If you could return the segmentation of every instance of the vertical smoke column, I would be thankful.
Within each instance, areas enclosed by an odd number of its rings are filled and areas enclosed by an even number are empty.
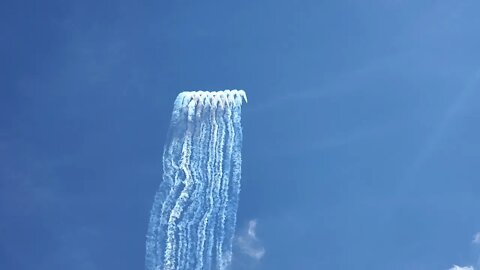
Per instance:
[[[179,94],[174,104],[169,132],[163,155],[163,180],[155,197],[151,212],[146,244],[146,270],[226,269],[232,260],[232,241],[234,236],[240,188],[242,131],[241,122],[241,104],[247,101],[244,90],[226,90],[217,92],[183,92]]]

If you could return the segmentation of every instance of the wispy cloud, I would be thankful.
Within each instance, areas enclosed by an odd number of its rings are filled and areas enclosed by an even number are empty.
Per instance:
[[[448,270],[475,270],[474,266],[462,266],[454,265]],[[480,245],[480,232],[477,232],[473,237],[472,243],[475,245]],[[476,267],[480,267],[480,259],[478,259],[476,264],[475,265]]]
[[[475,269],[471,266],[466,266],[462,267],[457,265],[453,265],[453,267],[448,270],[473,270]]]
[[[256,235],[257,220],[253,219],[255,220],[250,220],[248,224],[248,228],[240,235],[236,238],[236,243],[242,252],[243,253],[256,260],[260,260],[265,254],[265,248],[261,244],[259,240]]]
[[[480,244],[480,232],[477,232],[474,236],[472,242],[472,243],[476,244]]]
[[[410,171],[410,175],[416,173],[421,166],[432,154],[447,134],[451,125],[459,115],[461,115],[468,106],[472,106],[471,99],[472,101],[472,96],[476,94],[478,90],[478,85],[480,81],[480,69],[475,71],[470,80],[468,80],[465,87],[452,102],[445,111],[441,119],[428,138],[423,148],[421,148],[414,162]]]

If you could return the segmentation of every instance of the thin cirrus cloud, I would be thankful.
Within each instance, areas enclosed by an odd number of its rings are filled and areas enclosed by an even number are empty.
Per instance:
[[[256,235],[257,220],[254,219],[249,221],[247,230],[245,231],[237,237],[236,242],[241,251],[241,252],[255,260],[259,260],[263,257],[265,253],[265,249],[264,249]]]
[[[454,265],[453,267],[448,270],[473,270],[475,269],[471,266],[466,266],[462,267],[457,265]]]
[[[480,244],[480,232],[478,232],[474,235],[472,243],[473,242],[475,244]]]

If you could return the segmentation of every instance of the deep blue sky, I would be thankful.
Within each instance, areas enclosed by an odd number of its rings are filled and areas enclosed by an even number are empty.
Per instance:
[[[448,269],[454,264],[478,268],[479,244],[471,241],[480,228],[480,4],[479,0],[421,1],[294,1],[276,0],[248,1],[124,1],[4,1],[0,5],[0,264],[0,270],[68,270],[142,269],[144,265],[144,245],[149,213],[155,192],[161,179],[161,156],[174,97],[181,91],[245,88],[250,102],[244,107],[243,187],[238,217],[239,234],[251,219],[257,219],[257,236],[266,252],[260,261],[239,256],[234,269],[246,270],[313,269],[423,270]]]

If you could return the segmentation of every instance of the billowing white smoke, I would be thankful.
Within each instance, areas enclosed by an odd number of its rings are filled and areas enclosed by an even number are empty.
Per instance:
[[[232,257],[232,245],[235,228],[240,189],[242,132],[241,121],[241,104],[247,100],[244,90],[226,90],[218,92],[184,92],[179,94],[174,105],[169,133],[163,156],[163,178],[153,204],[147,236],[146,247],[146,270],[225,269],[230,265]]]

